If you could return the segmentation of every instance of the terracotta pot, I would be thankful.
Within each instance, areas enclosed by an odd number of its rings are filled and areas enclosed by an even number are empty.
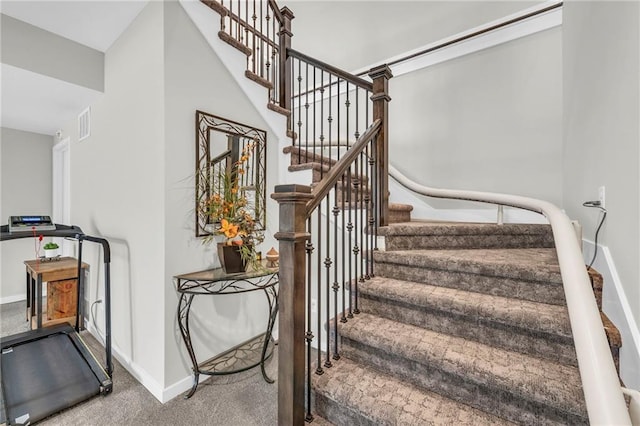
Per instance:
[[[227,245],[223,243],[218,243],[217,248],[218,256],[222,267],[225,273],[237,273],[246,271],[246,262],[243,261],[240,250],[240,246],[234,245]]]

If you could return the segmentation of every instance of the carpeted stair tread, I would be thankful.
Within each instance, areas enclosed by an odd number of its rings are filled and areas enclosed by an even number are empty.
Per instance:
[[[316,406],[328,412],[327,418],[337,424],[346,425],[391,425],[402,424],[406,425],[445,424],[451,425],[506,424],[510,423],[468,406],[424,390],[393,377],[347,359],[343,358],[337,361],[320,376],[314,376],[313,385],[316,397]]]
[[[417,305],[426,308],[435,308],[462,315],[469,315],[478,319],[491,317],[494,321],[551,334],[571,339],[572,335],[568,314],[566,308],[561,306],[508,298],[487,294],[474,293],[450,288],[379,277],[376,277],[359,284],[359,290],[361,295]]]
[[[360,311],[425,328],[433,331],[444,332],[483,343],[551,360],[568,365],[577,366],[570,324],[566,307],[472,292],[451,288],[382,277],[375,277],[359,284]]]
[[[394,224],[380,228],[379,235],[386,236],[403,235],[401,236],[416,235],[502,235],[524,234],[528,235],[547,234],[551,233],[550,225],[540,224],[507,224],[499,225],[492,223],[443,222],[415,221],[413,222]]]
[[[482,388],[489,388],[496,392],[504,392],[527,401],[551,407],[555,410],[580,418],[586,418],[586,413],[580,378],[577,368],[559,364],[518,353],[497,348],[453,336],[439,333],[375,316],[362,313],[343,325],[342,330],[343,343],[356,342],[369,350],[358,352],[364,357],[370,356],[373,351],[391,354],[397,358],[403,358],[413,363],[427,365],[445,374],[463,377],[466,382]]]
[[[562,282],[555,249],[538,248],[530,249],[479,249],[457,250],[420,250],[398,251],[379,251],[374,254],[374,260],[390,263],[406,264],[450,271],[461,271],[479,275],[486,275],[509,278],[555,283],[561,286]]]
[[[466,223],[444,222],[414,221],[397,224],[392,224],[379,230],[379,235],[386,236],[385,243],[387,250],[430,249],[470,249],[493,248],[550,248],[555,246],[550,225],[534,224],[508,224],[500,225],[488,223]]]

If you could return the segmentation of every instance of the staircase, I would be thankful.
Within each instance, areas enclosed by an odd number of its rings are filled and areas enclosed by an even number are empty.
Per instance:
[[[305,185],[279,185],[272,196],[280,205],[280,256],[279,371],[278,376],[279,424],[301,424],[303,417],[316,424],[357,425],[400,424],[586,424],[597,403],[594,395],[607,399],[603,389],[620,393],[606,365],[592,382],[588,417],[555,244],[575,270],[581,269],[574,238],[567,217],[557,218],[556,207],[516,197],[435,190],[426,195],[513,205],[553,216],[562,237],[555,243],[549,226],[458,223],[410,222],[411,206],[388,203],[388,80],[392,75],[385,65],[369,71],[371,83],[291,49],[291,10],[278,8],[275,0],[253,3],[253,13],[241,2],[202,1],[221,17],[219,37],[247,56],[247,77],[269,89],[268,108],[287,116],[287,134],[292,140],[289,171],[312,170],[312,181]],[[594,409],[596,419],[627,419],[620,394],[611,396],[612,409]],[[576,288],[579,277],[573,277],[568,290],[573,296],[572,321],[578,300],[589,306],[591,296]],[[584,326],[578,334],[584,347],[602,349],[602,336],[585,338]],[[323,153],[349,146],[342,159],[325,157]],[[312,321],[313,297],[325,300],[322,309],[316,305],[317,321]],[[592,329],[601,326],[592,315],[580,312]],[[263,9],[274,30],[262,33]],[[315,211],[319,228],[310,229]],[[377,247],[377,237],[384,237],[384,249]],[[351,244],[339,254],[338,242]],[[317,270],[310,271],[313,251]],[[319,151],[314,140],[318,129]]]
[[[505,225],[413,222],[389,226],[381,231],[386,240],[386,250],[374,254],[376,277],[360,285],[360,313],[341,326],[342,359],[314,379],[315,409],[320,416],[335,424],[499,424],[512,422],[523,424],[587,424],[581,385],[552,237],[548,225]]]

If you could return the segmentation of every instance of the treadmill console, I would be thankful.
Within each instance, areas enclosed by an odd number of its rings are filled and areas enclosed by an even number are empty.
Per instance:
[[[50,216],[10,216],[9,221],[9,232],[12,233],[48,231],[56,230],[56,225],[52,223]]]

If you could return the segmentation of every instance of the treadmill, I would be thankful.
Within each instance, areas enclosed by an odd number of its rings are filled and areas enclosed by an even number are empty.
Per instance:
[[[72,238],[78,241],[78,299],[75,327],[65,323],[37,329],[1,338],[0,379],[0,425],[26,425],[36,422],[97,395],[106,395],[112,391],[112,369],[110,301],[110,246],[106,239],[87,235],[78,227],[47,223],[48,216],[20,217],[31,219],[32,226],[22,229],[10,226],[14,215],[10,220],[10,225],[0,226],[0,241],[42,236]],[[85,241],[100,244],[103,250],[105,278],[105,366],[97,360],[79,334],[84,325],[80,323],[84,275],[82,271],[82,248]],[[36,224],[38,218],[43,219],[43,223]]]

